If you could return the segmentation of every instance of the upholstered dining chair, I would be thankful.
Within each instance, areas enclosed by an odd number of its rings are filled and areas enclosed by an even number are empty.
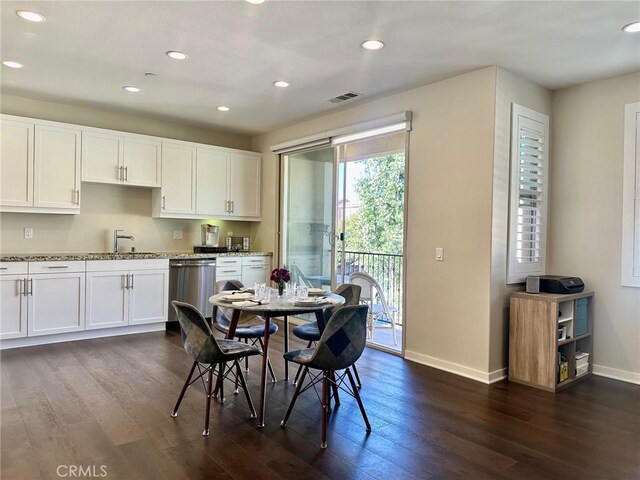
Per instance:
[[[395,307],[389,306],[383,292],[382,288],[376,280],[369,274],[362,272],[354,272],[350,274],[350,282],[360,286],[361,288],[361,294],[360,301],[369,306],[369,315],[367,324],[368,332],[368,339],[373,340],[374,331],[376,327],[377,321],[383,319],[391,323],[392,337],[395,346],[398,344],[396,336],[396,332],[397,324],[395,316],[397,310]]]
[[[322,381],[321,399],[322,411],[322,433],[321,448],[327,448],[327,418],[329,411],[329,401],[330,389],[339,388],[356,399],[368,433],[372,430],[350,368],[360,357],[364,350],[366,342],[366,326],[368,306],[364,305],[357,305],[344,307],[337,310],[328,321],[316,347],[284,353],[285,359],[303,366],[302,373],[287,411],[280,425],[285,426],[287,422],[299,395],[310,388],[316,389],[316,385]],[[318,374],[310,373],[309,369],[320,370]],[[306,376],[309,375],[309,383],[304,385]],[[345,378],[349,380],[349,386],[345,385]]]
[[[346,306],[360,304],[360,298],[361,286],[345,283],[338,286],[333,293],[341,296],[345,298],[345,304],[339,305],[328,308],[323,311],[323,316],[326,323],[337,310]],[[318,341],[321,336],[320,329],[316,320],[296,327],[291,332],[300,339],[308,341],[307,348],[312,347],[313,343]],[[356,368],[354,364],[353,370],[359,389],[361,386],[361,382]],[[302,366],[300,366],[292,383],[297,384],[300,375],[302,370]]]
[[[262,317],[243,310],[240,315],[234,337],[246,343],[251,342],[252,345],[259,346],[261,352],[264,352],[263,338],[265,333],[265,321]],[[215,329],[226,335],[229,330],[233,309],[228,309],[218,308],[217,315],[212,318],[212,324]],[[233,290],[241,290],[244,286],[242,282],[238,280],[222,280],[215,283],[214,290],[215,294]],[[269,332],[271,336],[278,331],[278,325],[271,321]],[[268,360],[268,369],[273,382],[276,382],[276,377],[270,361]],[[249,372],[248,363],[248,359],[245,359],[245,370]]]
[[[233,377],[236,383],[242,387],[251,413],[251,418],[256,418],[256,412],[238,360],[261,353],[257,347],[232,340],[223,339],[217,340],[203,315],[192,305],[176,301],[172,301],[180,326],[182,342],[185,350],[193,359],[193,364],[170,416],[175,418],[186,391],[190,385],[207,375],[205,387],[206,396],[204,429],[202,435],[209,436],[210,407],[213,387],[213,375],[222,380],[220,384],[222,389],[224,380]],[[198,371],[197,377],[193,378],[196,367]]]

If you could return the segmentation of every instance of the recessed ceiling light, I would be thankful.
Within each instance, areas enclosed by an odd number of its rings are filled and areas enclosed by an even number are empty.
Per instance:
[[[281,81],[276,81],[273,83],[276,87],[285,88],[291,85],[290,84],[290,83],[280,80]]]
[[[219,111],[226,112],[230,110],[230,108],[226,106],[218,106],[217,108]]]
[[[249,3],[254,4],[261,4],[266,3],[267,0],[245,0]]]
[[[630,33],[635,33],[640,32],[640,21],[637,21],[626,25],[621,29],[624,31]]]
[[[43,22],[47,19],[45,17],[35,12],[30,11],[26,10],[17,10],[16,13],[18,16],[26,20],[33,22]]]
[[[179,60],[183,60],[189,57],[188,56],[187,54],[179,51],[168,51],[167,50],[166,55],[173,59]]]
[[[23,65],[17,62],[13,61],[2,61],[2,64],[10,68],[17,69],[23,68]]]
[[[140,92],[141,89],[137,87],[133,86],[124,86],[122,87],[125,91],[129,92],[134,93]]]
[[[360,45],[365,49],[370,50],[378,50],[384,47],[384,43],[382,41],[378,40],[368,40],[364,42]]]

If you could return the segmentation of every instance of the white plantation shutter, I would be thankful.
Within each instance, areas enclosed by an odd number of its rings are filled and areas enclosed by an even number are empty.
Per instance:
[[[510,194],[510,204],[507,283],[519,283],[525,281],[526,276],[544,274],[546,265],[546,245],[548,190],[548,156],[549,134],[549,117],[513,103],[512,110],[511,171]]]

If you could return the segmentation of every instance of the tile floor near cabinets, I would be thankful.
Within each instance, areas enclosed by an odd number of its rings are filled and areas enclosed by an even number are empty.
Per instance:
[[[73,466],[91,467],[96,478],[106,469],[106,479],[249,479],[333,479],[337,480],[378,479],[384,480],[465,478],[474,479],[640,479],[640,387],[596,377],[556,395],[504,381],[489,386],[368,349],[357,365],[363,382],[361,393],[374,431],[367,437],[355,402],[343,394],[341,406],[330,416],[328,449],[320,451],[320,407],[312,391],[299,399],[286,429],[279,426],[294,388],[290,383],[268,384],[266,428],[257,430],[242,396],[234,397],[229,387],[225,405],[212,404],[210,437],[201,437],[204,402],[201,384],[188,391],[177,419],[168,416],[191,365],[176,332],[134,335],[2,351],[1,474],[2,480],[57,479]],[[281,332],[272,338],[272,359],[278,375],[282,378]],[[255,402],[258,397],[258,359],[253,359],[248,379]]]

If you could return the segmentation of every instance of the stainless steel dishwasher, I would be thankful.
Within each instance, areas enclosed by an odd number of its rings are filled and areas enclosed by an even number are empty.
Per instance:
[[[215,280],[216,258],[211,258],[205,259],[199,258],[198,259],[170,260],[169,264],[170,268],[169,291],[169,305],[168,322],[177,321],[175,311],[171,305],[171,300],[176,300],[188,303],[198,308],[205,317],[211,317],[212,313],[212,306],[208,302],[208,298],[213,295]]]

